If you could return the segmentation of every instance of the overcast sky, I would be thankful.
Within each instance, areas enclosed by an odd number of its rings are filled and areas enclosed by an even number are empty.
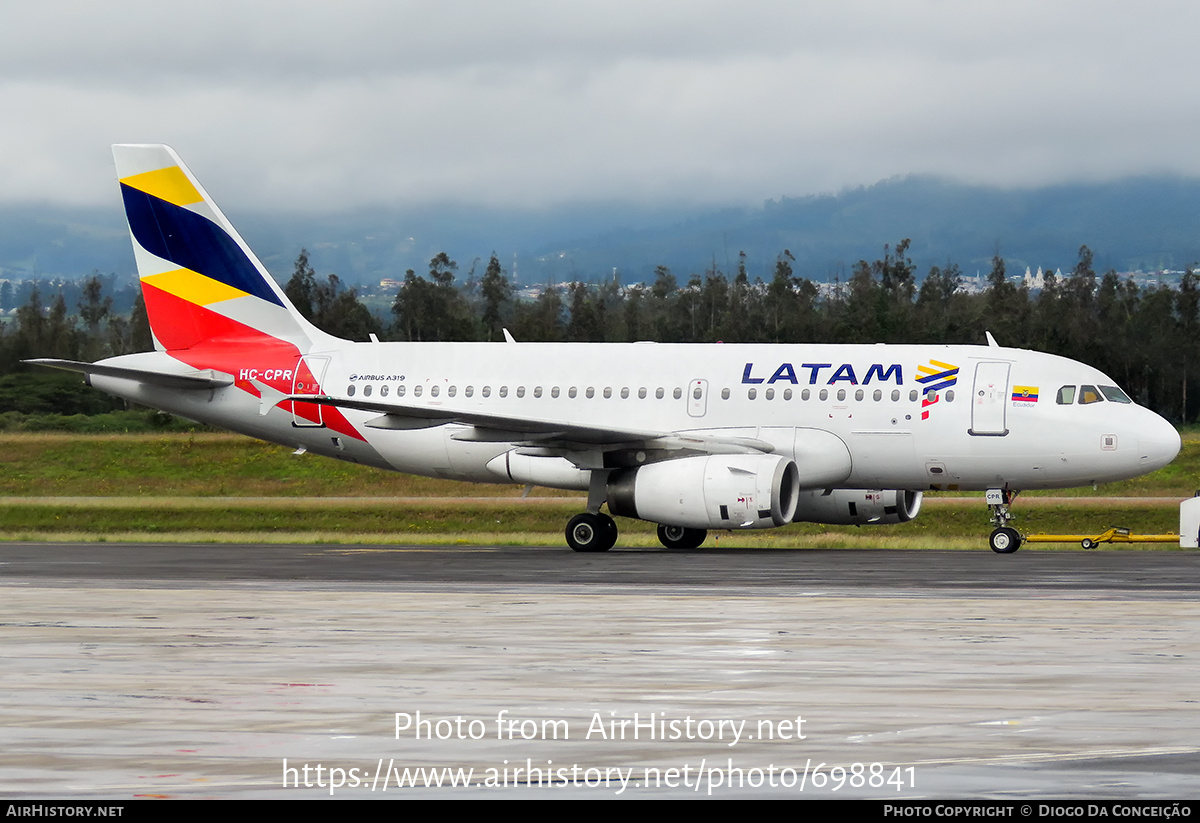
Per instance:
[[[611,200],[653,205],[757,204],[768,198],[832,191],[907,173],[931,173],[1007,186],[1166,172],[1200,176],[1199,4],[1192,2],[893,0],[818,2],[656,2],[652,0],[447,2],[345,1],[341,2],[8,0],[0,10],[0,201],[117,204],[109,143],[172,143],[219,202],[238,209],[283,208],[320,212],[378,204],[458,203],[539,208]]]

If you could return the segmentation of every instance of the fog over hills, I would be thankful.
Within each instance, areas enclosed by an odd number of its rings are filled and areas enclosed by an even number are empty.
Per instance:
[[[1079,183],[1032,189],[999,189],[925,177],[902,177],[835,194],[781,198],[756,207],[712,211],[591,204],[547,212],[431,206],[423,210],[381,209],[331,214],[243,213],[227,208],[228,216],[275,276],[285,280],[301,247],[307,247],[318,274],[335,273],[351,284],[373,284],[384,278],[402,278],[407,268],[423,274],[430,258],[442,250],[458,261],[461,280],[474,265],[478,274],[493,251],[521,285],[608,278],[616,268],[624,284],[653,278],[655,266],[668,265],[680,281],[714,267],[733,273],[744,250],[750,277],[769,279],[776,257],[786,248],[796,259],[795,272],[820,282],[846,277],[856,260],[880,257],[884,245],[911,238],[910,254],[922,277],[931,265],[958,264],[966,276],[988,271],[995,253],[1005,257],[1010,275],[1024,272],[1025,266],[1070,269],[1082,243],[1092,248],[1096,271],[1178,270],[1200,261],[1200,180],[1169,177],[1142,177],[1106,183]],[[79,277],[97,270],[133,279],[133,259],[118,199],[108,208],[68,209],[37,205],[0,209],[0,278]]]

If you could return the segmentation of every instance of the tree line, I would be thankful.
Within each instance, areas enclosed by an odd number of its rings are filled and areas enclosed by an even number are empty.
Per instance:
[[[934,266],[920,279],[908,254],[909,240],[902,240],[873,261],[859,260],[844,281],[821,287],[794,271],[795,259],[786,249],[777,256],[770,281],[748,277],[744,253],[730,274],[715,265],[682,281],[664,265],[657,268],[653,281],[622,286],[615,277],[598,284],[578,282],[541,287],[534,299],[519,299],[495,254],[481,277],[458,278],[458,266],[444,251],[431,260],[426,274],[407,271],[386,314],[372,312],[356,292],[332,274],[320,279],[302,250],[284,290],[300,312],[322,329],[344,338],[411,341],[502,340],[505,328],[519,341],[577,342],[696,342],[980,344],[989,330],[1001,345],[1052,352],[1093,365],[1109,375],[1139,402],[1178,422],[1194,422],[1200,414],[1196,361],[1200,360],[1200,276],[1188,270],[1177,287],[1143,287],[1111,270],[1098,276],[1088,246],[1081,247],[1075,268],[1059,277],[1047,273],[1044,287],[1035,292],[1008,279],[1003,258],[995,255],[985,289],[971,293],[964,291],[958,265]],[[73,313],[61,291],[48,304],[39,293],[18,308],[12,323],[0,328],[0,376],[16,372],[23,357],[91,359],[151,348],[144,306],[138,301],[128,316],[113,312],[97,276],[85,281]]]

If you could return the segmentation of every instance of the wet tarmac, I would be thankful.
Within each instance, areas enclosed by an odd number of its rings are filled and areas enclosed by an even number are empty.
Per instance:
[[[1004,557],[987,552],[770,550],[620,551],[592,556],[545,548],[165,545],[0,543],[0,729],[0,794],[7,798],[264,797],[756,797],[1181,798],[1200,794],[1200,553],[1183,551],[1083,552],[1027,551]]]

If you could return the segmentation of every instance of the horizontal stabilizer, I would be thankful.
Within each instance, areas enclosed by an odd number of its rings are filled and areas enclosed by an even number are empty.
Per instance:
[[[208,370],[179,373],[160,372],[119,366],[49,358],[21,361],[30,364],[80,373],[89,376],[93,375],[132,380],[142,383],[173,389],[213,389],[231,385],[234,381],[232,376]]]

